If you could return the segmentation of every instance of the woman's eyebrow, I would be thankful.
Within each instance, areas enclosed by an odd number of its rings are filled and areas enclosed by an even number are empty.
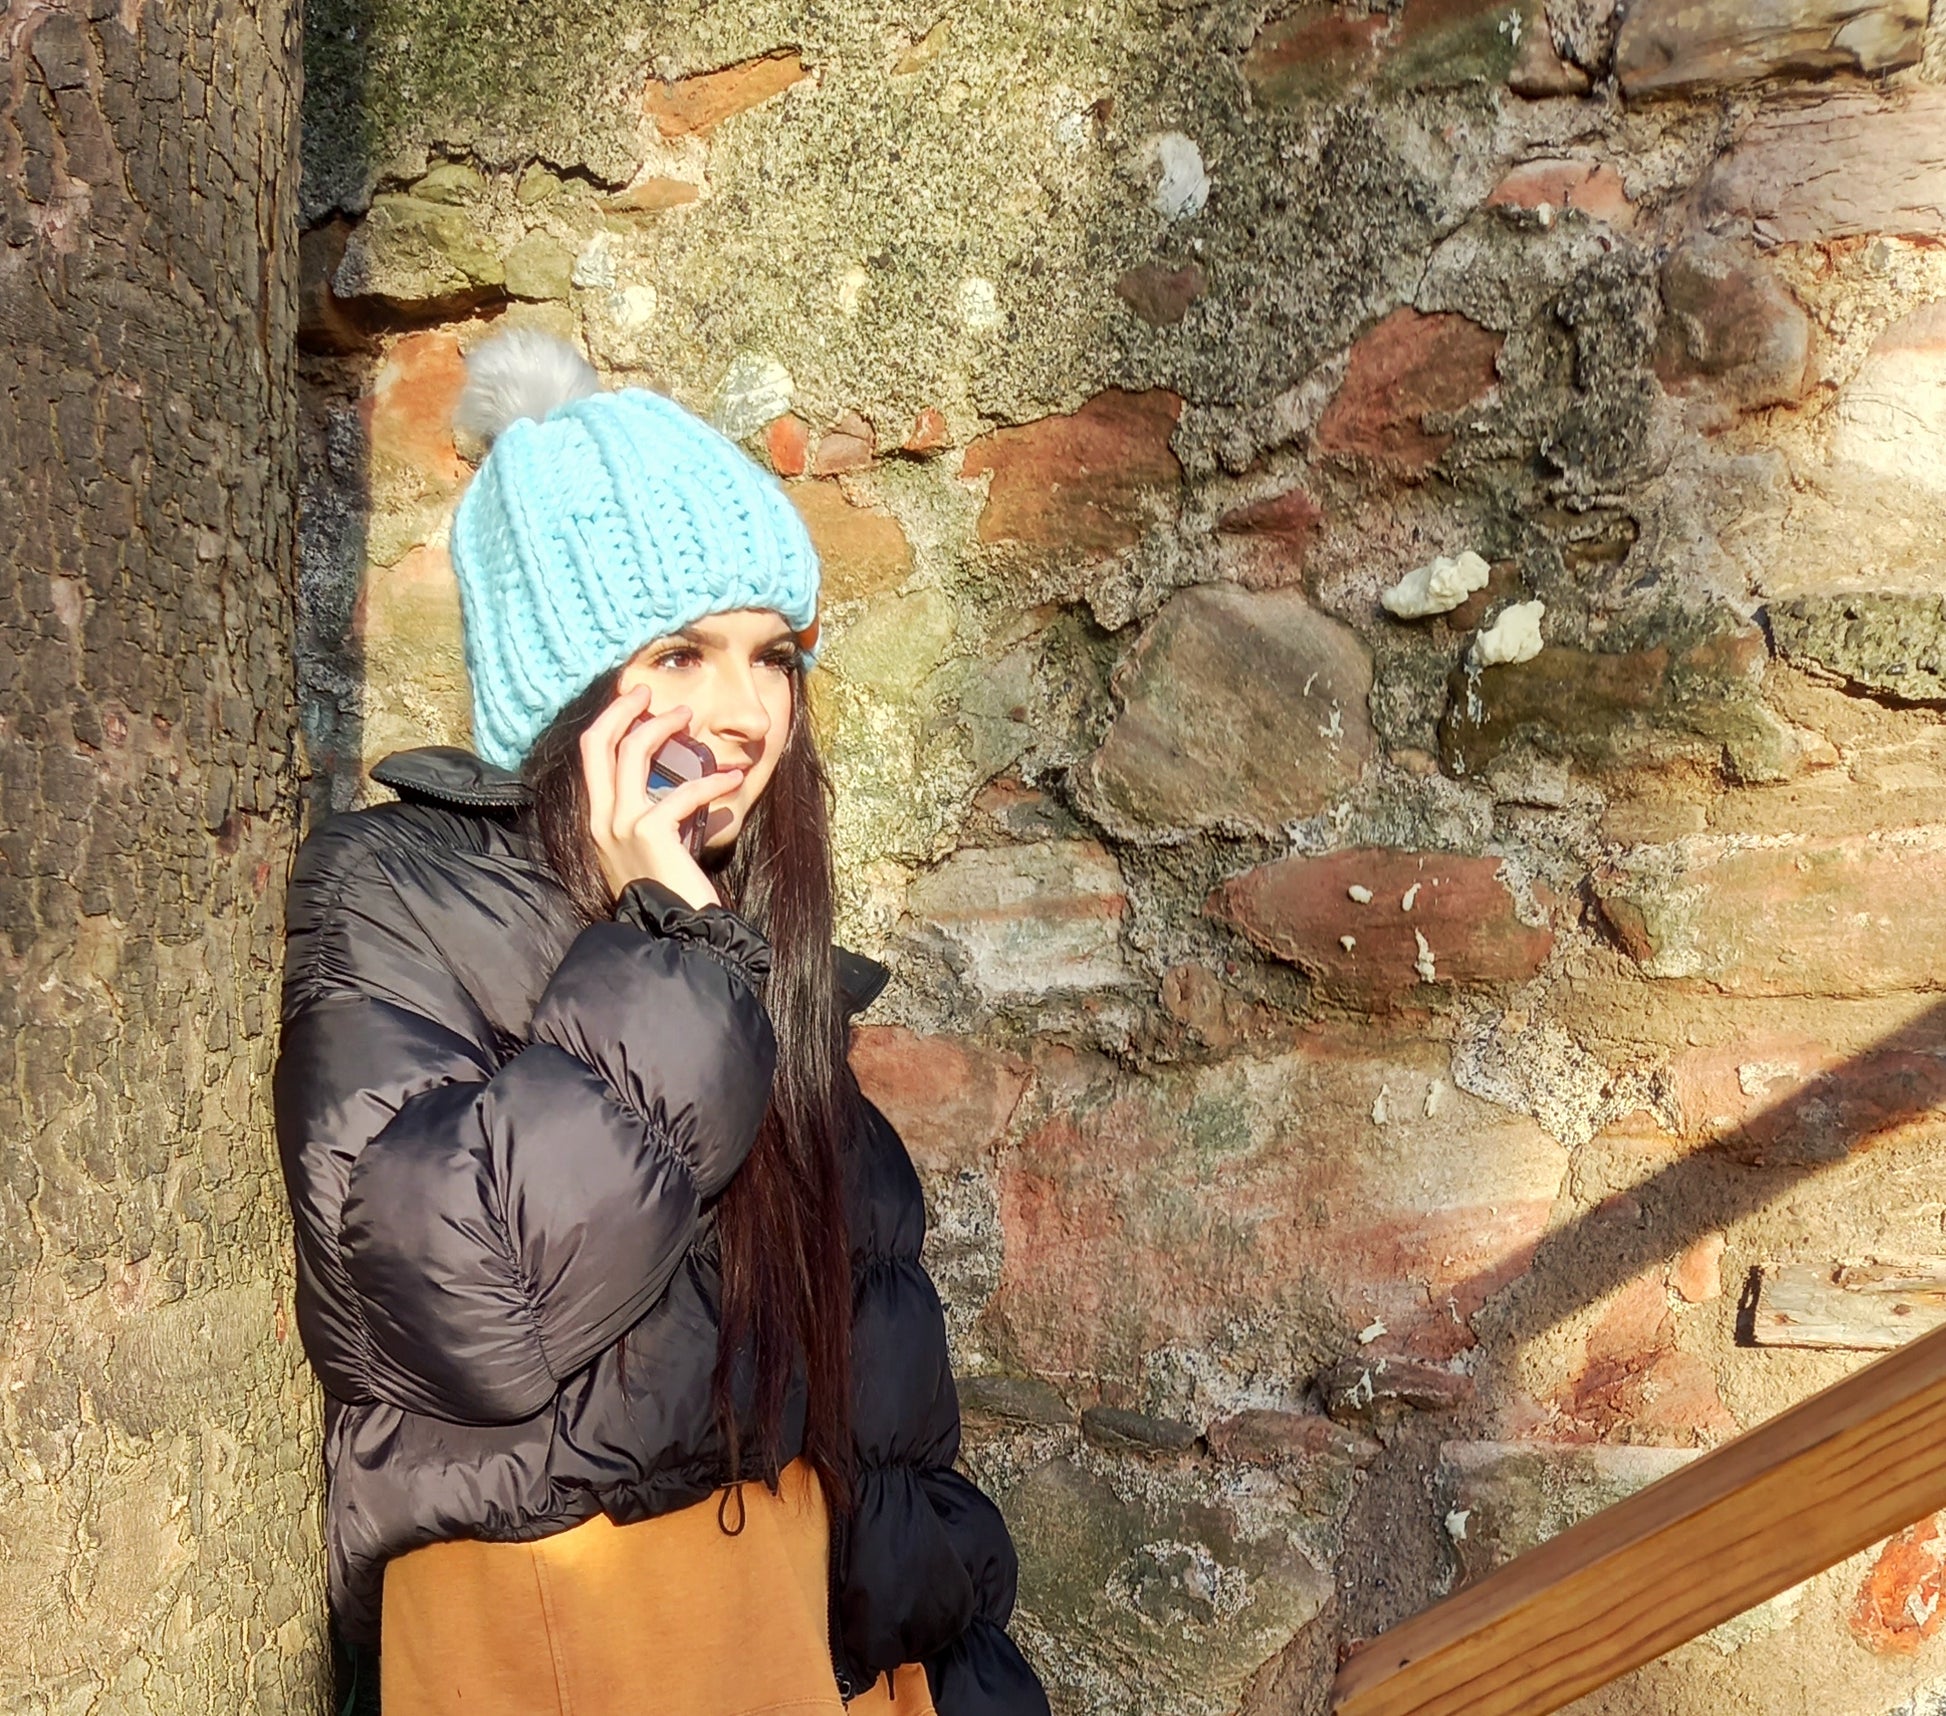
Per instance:
[[[719,632],[693,624],[680,628],[669,635],[701,647],[723,649],[729,647],[729,640]],[[793,634],[786,625],[754,646],[752,651],[761,651],[792,640]]]

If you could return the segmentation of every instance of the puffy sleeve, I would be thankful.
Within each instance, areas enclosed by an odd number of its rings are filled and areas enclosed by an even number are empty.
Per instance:
[[[718,907],[696,913],[656,884],[635,883],[610,921],[589,926],[574,940],[538,999],[525,1045],[502,1044],[427,932],[409,852],[387,846],[363,816],[330,822],[301,851],[292,881],[282,1040],[274,1080],[276,1128],[297,1231],[300,1328],[308,1354],[330,1394],[463,1422],[511,1422],[531,1415],[657,1301],[696,1234],[702,1204],[722,1190],[747,1155],[768,1102],[776,1045],[759,994],[769,951],[748,925]]]
[[[995,1504],[954,1468],[961,1433],[940,1300],[921,1260],[925,1210],[916,1172],[889,1121],[861,1097],[865,1143],[854,1161],[854,1424],[857,1464],[855,1509],[843,1535],[837,1592],[840,1641],[854,1680],[862,1684],[906,1662],[924,1663],[939,1716],[1046,1716],[1049,1706],[1037,1678],[1005,1631],[1015,1600],[1017,1561],[1005,1523]]]

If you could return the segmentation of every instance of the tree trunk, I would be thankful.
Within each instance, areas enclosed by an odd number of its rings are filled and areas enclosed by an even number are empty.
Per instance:
[[[315,1397],[289,1320],[289,1246],[264,1091],[275,1033],[283,884],[295,813],[291,664],[296,17],[277,0],[0,0],[0,541],[11,562],[0,578],[0,1330],[0,1708],[55,1712],[302,1712],[321,1703],[323,1680]]]

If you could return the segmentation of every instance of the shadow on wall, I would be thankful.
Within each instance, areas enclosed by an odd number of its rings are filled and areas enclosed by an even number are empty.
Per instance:
[[[366,392],[376,364],[372,326],[333,295],[330,283],[343,254],[348,225],[342,219],[320,219],[335,200],[319,159],[320,138],[337,139],[325,159],[342,150],[361,160],[368,145],[365,73],[376,21],[366,0],[348,0],[341,8],[311,7],[305,19],[300,201],[298,362],[300,427],[299,538],[295,648],[301,745],[305,768],[304,830],[354,802],[363,755],[366,675],[363,596],[371,502],[369,433],[352,403]]]
[[[1461,1291],[1499,1292],[1479,1317],[1486,1339],[1535,1340],[1643,1274],[1682,1258],[1697,1243],[1782,1200],[1793,1187],[1867,1151],[1914,1124],[1946,1115],[1946,1002],[1930,1008],[1868,1049],[1829,1069],[1783,1074],[1798,1081],[1788,1093],[1739,1123],[1722,1128],[1707,1142],[1544,1237],[1529,1269],[1509,1286],[1482,1280]],[[1726,1085],[1739,1077],[1732,1056],[1720,1068]],[[1749,1339],[1749,1306],[1739,1322],[1739,1341]],[[1741,1105],[1733,1091],[1724,1106]]]

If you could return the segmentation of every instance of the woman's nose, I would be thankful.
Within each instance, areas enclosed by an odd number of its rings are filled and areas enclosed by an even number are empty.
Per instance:
[[[747,670],[727,666],[716,675],[709,709],[697,711],[704,726],[725,739],[760,748],[770,729],[770,718],[759,695],[754,674]]]

